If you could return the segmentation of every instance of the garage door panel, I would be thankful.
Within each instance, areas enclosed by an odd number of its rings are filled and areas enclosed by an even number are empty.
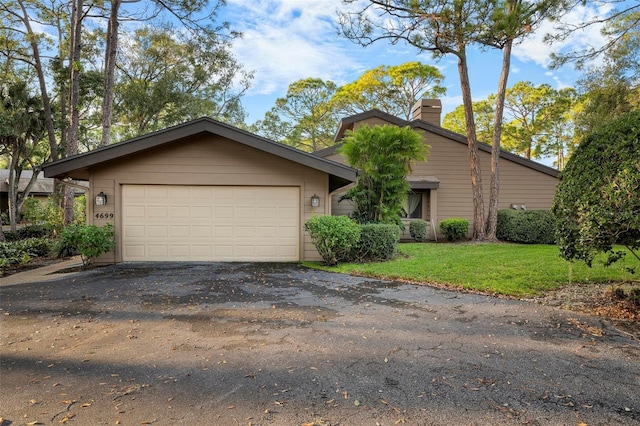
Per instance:
[[[153,185],[151,186],[146,186],[146,197],[148,200],[163,201],[169,199],[169,187],[165,186],[157,185]]]
[[[146,210],[144,206],[140,206],[130,205],[131,206],[126,206],[124,211],[125,215],[126,216],[130,218],[144,218],[146,213]]]
[[[190,209],[184,206],[173,206],[169,207],[169,217],[171,218],[188,219],[189,215]]]
[[[123,260],[213,260],[236,261],[299,261],[299,235],[300,229],[299,188],[293,187],[180,186],[124,185],[122,190],[123,202]]]
[[[169,246],[166,244],[159,245],[155,244],[146,244],[147,251],[146,256],[153,258],[157,257],[162,258],[167,258],[169,253]]]
[[[124,231],[123,233],[124,237],[144,237],[145,235],[145,226],[143,225],[129,225],[124,227]]]

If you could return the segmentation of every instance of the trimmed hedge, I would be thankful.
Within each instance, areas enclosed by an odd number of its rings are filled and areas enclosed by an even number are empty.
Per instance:
[[[347,216],[334,216],[325,215],[321,216],[315,216],[308,220],[304,225],[304,229],[309,232],[314,245],[326,264],[332,266],[344,261],[350,261],[360,240],[361,229],[360,226]]]
[[[357,246],[355,258],[359,261],[384,261],[392,258],[396,253],[400,233],[397,225],[393,224],[372,223],[361,225],[361,234],[360,241]]]
[[[416,219],[411,221],[409,225],[409,229],[411,237],[415,239],[418,242],[422,242],[426,241],[428,233],[428,222],[420,219]]]
[[[449,218],[441,221],[440,226],[440,230],[444,235],[446,240],[452,242],[456,241],[461,240],[467,237],[469,226],[468,220],[461,218]]]
[[[548,210],[521,210],[505,209],[498,211],[496,236],[500,240],[509,242],[529,244],[555,244],[555,234],[556,220],[553,214]]]

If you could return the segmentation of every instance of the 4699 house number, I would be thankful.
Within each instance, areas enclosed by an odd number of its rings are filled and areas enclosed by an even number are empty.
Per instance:
[[[104,212],[99,212],[101,213],[95,213],[95,218],[98,219],[113,219],[114,217],[114,213],[112,212],[108,213]]]

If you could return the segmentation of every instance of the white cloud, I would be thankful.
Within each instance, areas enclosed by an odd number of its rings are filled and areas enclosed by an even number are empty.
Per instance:
[[[344,83],[345,76],[357,69],[362,71],[362,67],[350,52],[346,41],[338,38],[335,24],[337,3],[333,0],[321,0],[301,3],[297,0],[230,0],[227,4],[228,13],[232,28],[244,32],[244,37],[234,43],[233,51],[246,69],[255,71],[251,94],[284,94],[288,85],[297,80],[310,77],[332,80],[338,84]]]
[[[565,40],[550,45],[544,41],[545,35],[557,33],[556,27],[557,23],[549,21],[545,21],[536,31],[513,49],[513,55],[523,62],[533,62],[538,65],[544,67],[548,67],[551,61],[550,53],[563,53],[573,51],[579,51],[591,46],[600,46],[606,43],[606,38],[601,34],[602,24],[594,24],[572,34]],[[578,6],[562,18],[562,22],[573,23],[588,22],[597,17],[605,16],[611,9],[611,4],[603,4],[596,8],[588,4]]]

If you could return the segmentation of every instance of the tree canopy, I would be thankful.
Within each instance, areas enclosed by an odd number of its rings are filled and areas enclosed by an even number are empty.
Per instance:
[[[407,120],[411,119],[412,109],[416,101],[422,98],[436,98],[446,94],[446,88],[442,85],[444,77],[436,67],[415,61],[393,66],[380,66],[365,72],[358,79],[339,88],[332,101],[336,109],[345,114],[353,114],[370,110],[375,108]]]
[[[568,260],[582,260],[590,266],[596,254],[603,252],[609,254],[608,263],[612,263],[621,257],[621,253],[613,247],[616,243],[624,245],[638,258],[640,246],[640,144],[640,111],[635,111],[613,121],[587,136],[580,144],[570,159],[561,175],[552,210],[558,219],[557,238],[561,256]]]

